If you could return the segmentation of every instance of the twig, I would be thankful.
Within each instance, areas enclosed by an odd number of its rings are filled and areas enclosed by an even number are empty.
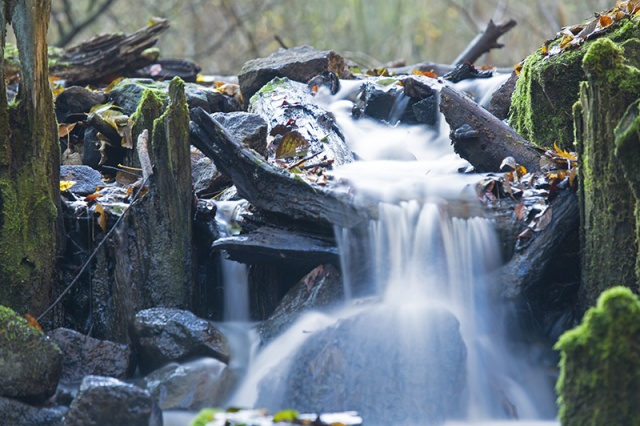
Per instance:
[[[274,34],[274,38],[283,49],[288,49],[288,47],[284,42],[280,36],[276,34],[275,36]]]
[[[516,21],[512,19],[496,25],[493,20],[489,20],[486,29],[475,37],[467,47],[453,62],[454,65],[462,64],[468,62],[472,64],[481,56],[485,53],[489,52],[492,49],[501,48],[505,45],[498,43],[497,39],[517,25]]]
[[[142,190],[148,181],[145,179],[134,195],[131,202],[128,207],[116,221],[112,228],[108,231],[84,263],[77,275],[58,297],[37,319],[38,323],[57,305],[78,281],[83,273],[97,254],[99,250],[108,239],[128,212],[133,204],[138,198]]]
[[[322,151],[320,151],[308,157],[306,157],[296,162],[288,167],[287,166],[287,170],[293,169],[294,168],[300,165],[309,160],[314,158],[322,153]]]

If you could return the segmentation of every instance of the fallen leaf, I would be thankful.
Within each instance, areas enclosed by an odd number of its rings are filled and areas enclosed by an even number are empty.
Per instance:
[[[36,329],[42,332],[43,331],[42,328],[38,322],[36,318],[31,315],[27,313],[25,313],[24,316],[28,323],[31,327]]]
[[[306,155],[309,147],[309,142],[297,131],[292,131],[285,134],[277,147],[275,155],[277,159],[297,157]]]
[[[107,222],[106,217],[106,213],[104,209],[100,203],[96,203],[95,207],[94,208],[94,212],[99,216],[96,218],[98,224],[104,233],[106,234],[106,226]]]
[[[77,122],[73,122],[75,123],[63,123],[59,124],[58,128],[59,138],[65,137],[74,129],[77,124]]]
[[[76,184],[76,181],[65,180],[61,180],[63,181],[60,181],[60,191],[63,192],[67,192],[70,188]]]

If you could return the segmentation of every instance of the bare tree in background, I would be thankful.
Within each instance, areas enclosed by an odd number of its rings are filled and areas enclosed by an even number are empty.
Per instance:
[[[52,0],[51,13],[51,21],[56,26],[57,32],[57,39],[52,43],[59,47],[66,47],[73,41],[76,36],[99,19],[117,0],[97,0],[86,2],[80,2],[72,0]]]

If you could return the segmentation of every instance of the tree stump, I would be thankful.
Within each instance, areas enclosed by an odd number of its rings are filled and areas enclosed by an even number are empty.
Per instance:
[[[15,103],[8,105],[4,65],[0,62],[0,125],[2,129],[0,133],[0,302],[20,312],[30,312],[35,315],[46,309],[49,303],[62,225],[60,214],[59,179],[60,152],[52,96],[48,81],[46,36],[49,20],[50,0],[0,0],[0,35],[0,49],[4,52],[6,27],[10,21],[15,33],[20,57],[21,82]]]
[[[621,284],[638,290],[638,276],[636,269],[638,254],[638,239],[637,232],[638,220],[637,201],[630,186],[629,174],[637,173],[638,164],[627,164],[633,157],[621,150],[617,156],[615,130],[630,105],[640,97],[640,70],[624,64],[623,48],[608,39],[600,39],[592,44],[585,55],[582,63],[588,81],[581,84],[580,103],[574,107],[576,136],[580,165],[580,190],[582,241],[583,254],[581,298],[584,306],[594,306],[601,291]],[[636,158],[640,149],[637,145],[629,149],[635,152]]]

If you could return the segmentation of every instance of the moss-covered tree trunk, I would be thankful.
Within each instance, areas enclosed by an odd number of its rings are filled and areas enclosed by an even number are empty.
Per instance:
[[[582,298],[584,306],[594,306],[602,290],[618,285],[624,285],[638,290],[638,275],[636,271],[636,261],[638,254],[636,199],[630,185],[627,172],[636,172],[640,163],[624,165],[626,159],[616,154],[616,129],[628,108],[640,95],[640,70],[624,64],[624,49],[608,39],[600,39],[590,46],[582,61],[587,80],[581,84],[579,104],[574,107],[576,136],[580,165],[581,185],[580,189],[583,257],[582,266]]]
[[[50,297],[61,225],[59,213],[59,149],[52,97],[48,79],[46,34],[48,28],[50,0],[22,0],[0,1],[0,46],[3,54],[7,24],[11,24],[15,32],[19,51],[21,79],[17,98],[14,103],[8,104],[4,82],[5,70],[0,62],[0,137],[0,304],[7,305],[20,312],[28,311],[36,315],[47,307]]]

